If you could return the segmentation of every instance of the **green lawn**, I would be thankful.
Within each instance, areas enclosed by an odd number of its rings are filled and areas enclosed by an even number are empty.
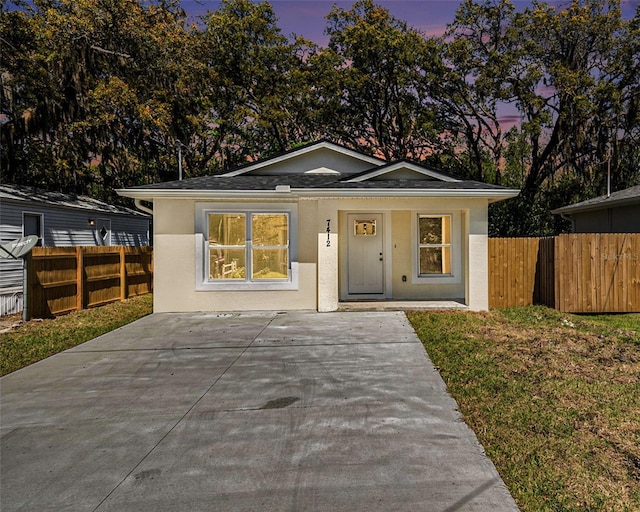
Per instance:
[[[151,293],[121,302],[116,302],[97,308],[88,309],[51,319],[29,321],[16,329],[0,334],[0,375],[4,375],[106,333],[151,313],[153,298]]]
[[[563,314],[545,307],[530,307],[481,313],[459,312],[409,312],[408,317],[459,405],[466,422],[471,426],[496,466],[522,511],[640,511],[640,315],[581,316]]]

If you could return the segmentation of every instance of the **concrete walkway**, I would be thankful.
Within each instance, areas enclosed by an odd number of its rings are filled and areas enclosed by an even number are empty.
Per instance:
[[[517,507],[472,432],[461,420],[454,403],[402,312],[331,313],[293,312],[285,313],[209,314],[155,314],[1,379],[1,467],[0,510],[19,511],[367,511],[517,511]]]

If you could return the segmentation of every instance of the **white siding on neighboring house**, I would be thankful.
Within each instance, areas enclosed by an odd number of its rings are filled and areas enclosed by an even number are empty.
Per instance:
[[[23,264],[22,260],[0,259],[0,316],[14,312],[18,312],[22,310],[22,294]],[[22,236],[22,214],[21,210],[14,208],[9,208],[3,199],[0,208],[0,245],[7,243]]]

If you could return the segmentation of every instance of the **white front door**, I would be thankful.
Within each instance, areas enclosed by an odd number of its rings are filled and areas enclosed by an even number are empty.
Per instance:
[[[384,294],[384,271],[382,219],[382,214],[348,214],[348,294]]]

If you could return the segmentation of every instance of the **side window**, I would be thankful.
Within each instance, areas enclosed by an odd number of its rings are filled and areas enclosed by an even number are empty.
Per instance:
[[[418,248],[419,276],[440,275],[448,275],[452,273],[452,224],[450,215],[436,216],[432,216],[420,215],[418,219]]]
[[[35,235],[39,237],[38,238],[37,246],[43,246],[42,228],[43,228],[43,214],[27,213],[23,213],[23,236]]]

